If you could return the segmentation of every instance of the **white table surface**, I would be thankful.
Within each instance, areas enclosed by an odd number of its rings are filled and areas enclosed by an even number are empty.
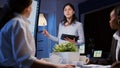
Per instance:
[[[110,68],[112,66],[110,65],[100,65],[94,64],[90,64],[88,65],[83,65],[74,67],[77,68]]]

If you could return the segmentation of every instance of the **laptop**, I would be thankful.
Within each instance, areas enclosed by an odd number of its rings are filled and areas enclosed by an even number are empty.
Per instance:
[[[93,57],[96,58],[101,58],[102,56],[102,50],[94,50]]]
[[[103,51],[101,50],[94,50],[92,58],[89,59],[91,60],[93,64],[97,64],[98,62],[98,60],[102,60],[103,59],[102,55]]]

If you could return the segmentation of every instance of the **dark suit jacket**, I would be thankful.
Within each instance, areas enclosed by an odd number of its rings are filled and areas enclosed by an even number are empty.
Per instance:
[[[111,48],[111,51],[109,56],[107,60],[108,62],[108,64],[110,64],[116,61],[116,51],[117,43],[117,39],[116,41],[113,37]],[[119,49],[118,59],[120,62],[120,51]]]
[[[103,58],[95,60],[90,60],[90,63],[100,64],[105,65],[111,64],[115,62],[116,60],[116,52],[117,40],[116,40],[113,38],[112,40],[111,51],[108,57],[109,58]],[[120,51],[119,49],[118,59],[120,62]]]

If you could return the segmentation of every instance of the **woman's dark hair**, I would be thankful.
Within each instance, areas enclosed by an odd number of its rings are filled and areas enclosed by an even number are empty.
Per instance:
[[[120,5],[114,8],[115,12],[116,17],[117,16],[120,16]]]
[[[11,19],[15,17],[14,14],[15,13],[22,13],[24,9],[28,7],[28,6],[32,4],[32,0],[8,0],[9,9],[6,9],[8,12],[5,14],[4,15],[3,19],[2,17],[0,22],[1,24],[0,29]]]
[[[63,10],[63,12],[66,6],[70,6],[73,10],[74,12],[75,10],[74,6],[70,3],[68,3],[64,5]],[[72,17],[72,19],[70,23],[71,24],[72,23],[76,23],[73,21],[77,20],[77,18],[75,14],[75,12]],[[64,25],[67,21],[66,16],[65,18],[65,14],[62,21],[63,21],[63,23]]]

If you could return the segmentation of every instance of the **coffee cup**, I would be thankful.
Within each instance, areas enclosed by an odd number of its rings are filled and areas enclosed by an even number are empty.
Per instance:
[[[79,58],[79,61],[82,61],[79,63],[87,64],[89,62],[89,58],[83,55],[82,54]]]

